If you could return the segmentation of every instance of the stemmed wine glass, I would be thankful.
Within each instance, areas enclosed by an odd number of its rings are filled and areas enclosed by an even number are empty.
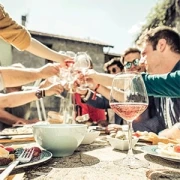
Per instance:
[[[129,166],[131,168],[148,167],[149,164],[136,158],[135,157],[132,150],[132,123],[139,115],[145,111],[148,105],[148,97],[144,83],[142,78],[140,74],[133,72],[127,72],[125,73],[121,73],[116,75],[113,80],[110,95],[110,105],[113,111],[118,115],[128,122],[128,130],[129,150],[127,156],[123,160],[119,160],[114,163],[116,164],[125,166]]]
[[[78,52],[74,60],[75,60],[75,62],[73,66],[74,71],[82,73],[83,77],[85,75],[87,71],[91,66],[91,59],[89,55],[85,52]],[[80,87],[83,89],[88,87],[88,85],[86,81],[84,81],[81,85]]]

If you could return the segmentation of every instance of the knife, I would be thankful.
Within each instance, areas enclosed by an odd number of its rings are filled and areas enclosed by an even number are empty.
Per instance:
[[[0,135],[0,139],[12,139],[12,137],[7,135],[2,135],[4,136]]]

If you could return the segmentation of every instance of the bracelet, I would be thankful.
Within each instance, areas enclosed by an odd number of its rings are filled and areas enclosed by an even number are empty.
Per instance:
[[[92,97],[92,100],[95,100],[96,98],[97,90],[100,86],[100,84],[97,84],[94,90],[94,93]]]
[[[42,90],[38,89],[35,93],[36,97],[39,99],[43,98],[44,96],[45,98],[45,90],[44,89]]]

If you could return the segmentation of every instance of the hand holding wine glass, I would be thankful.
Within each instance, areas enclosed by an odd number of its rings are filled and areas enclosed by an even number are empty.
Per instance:
[[[81,52],[77,53],[77,54],[75,58],[75,62],[73,66],[74,72],[75,70],[78,74],[80,71],[81,75],[80,74],[79,75],[81,83],[81,88],[83,89],[88,87],[88,86],[87,82],[82,78],[81,74],[82,75],[84,76],[89,68],[91,68],[91,59],[89,55],[85,52]]]
[[[146,90],[144,83],[140,74],[133,72],[129,72],[125,73],[117,74],[114,78],[112,84],[110,95],[110,105],[113,111],[118,115],[128,122],[129,129],[128,133],[129,145],[129,149],[127,157],[121,161],[117,161],[117,164],[120,165],[128,166],[132,168],[147,167],[148,163],[140,161],[139,159],[135,158],[132,149],[132,122],[141,114],[145,111],[148,105],[148,98]]]

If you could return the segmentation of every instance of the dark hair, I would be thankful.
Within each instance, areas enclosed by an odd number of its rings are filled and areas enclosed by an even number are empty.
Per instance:
[[[121,70],[122,71],[124,67],[120,60],[122,59],[119,57],[115,57],[117,58],[113,58],[109,61],[104,64],[103,68],[105,72],[108,72],[108,68],[113,65],[117,65]]]
[[[146,41],[151,43],[154,51],[155,50],[157,45],[159,40],[161,39],[165,39],[167,43],[170,47],[171,51],[175,52],[176,53],[180,53],[180,35],[175,30],[170,27],[165,26],[161,26],[153,29],[148,30],[150,31],[145,31],[140,38],[137,43],[140,44],[141,44]]]
[[[127,48],[129,49],[125,50],[124,54],[122,55],[121,60],[122,64],[124,64],[124,57],[129,54],[132,53],[137,53],[141,54],[141,51],[137,48]]]

